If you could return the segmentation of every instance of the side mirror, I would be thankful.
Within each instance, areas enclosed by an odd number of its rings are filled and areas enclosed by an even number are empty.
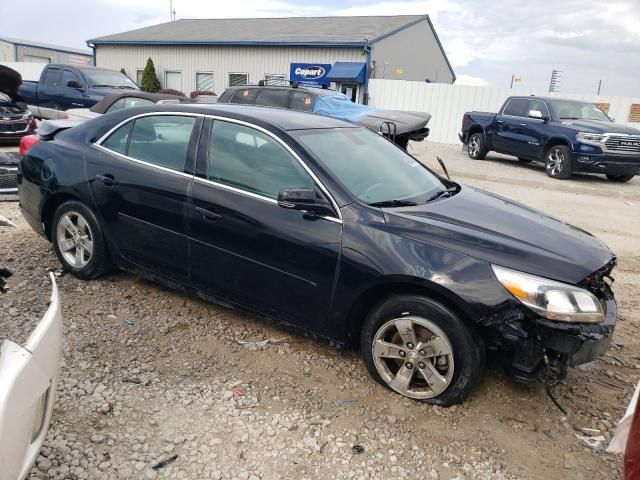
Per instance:
[[[66,86],[68,87],[80,90],[84,90],[83,86],[77,81],[75,80],[68,80]]]
[[[547,119],[540,110],[529,110],[528,115],[529,118],[540,119],[545,120]]]
[[[333,207],[330,204],[320,192],[312,188],[290,188],[279,191],[277,202],[280,207],[285,208],[302,211],[318,215],[334,215]]]

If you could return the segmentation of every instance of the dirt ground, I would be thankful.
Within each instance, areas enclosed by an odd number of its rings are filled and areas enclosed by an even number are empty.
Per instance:
[[[470,161],[458,147],[426,143],[413,145],[413,154],[439,172],[436,156],[443,158],[453,179],[510,197],[574,224],[602,238],[618,255],[614,289],[621,312],[612,347],[601,359],[573,370],[555,393],[567,416],[552,404],[541,385],[527,387],[514,383],[498,368],[489,369],[479,387],[465,403],[447,410],[403,399],[371,380],[357,352],[340,353],[329,345],[297,336],[268,322],[204,302],[122,273],[86,283],[66,274],[58,277],[65,320],[65,346],[57,403],[46,444],[30,478],[45,478],[322,479],[328,478],[525,479],[613,479],[621,477],[621,457],[604,452],[606,442],[593,449],[576,437],[579,428],[598,428],[608,441],[640,377],[640,177],[622,186],[598,176],[580,175],[564,182],[547,178],[542,167],[491,154],[483,161]],[[26,225],[15,202],[0,202],[0,214],[16,222],[19,228],[0,228],[0,264],[14,270],[9,292],[0,298],[0,337],[23,341],[44,311],[49,294],[46,272],[60,268],[49,244]],[[177,454],[175,461],[155,472],[150,465]]]

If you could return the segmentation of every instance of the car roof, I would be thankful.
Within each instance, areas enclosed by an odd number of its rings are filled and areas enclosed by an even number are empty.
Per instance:
[[[124,97],[132,97],[146,99],[156,103],[161,100],[167,100],[172,99],[186,101],[191,100],[186,97],[181,97],[176,95],[168,94],[154,93],[132,90],[128,90],[126,91],[107,95],[89,109],[96,113],[105,113],[108,108],[115,102]]]
[[[311,93],[318,95],[335,95],[341,93],[335,90],[322,88],[312,87],[308,87],[300,86],[296,87],[284,85],[242,85],[240,86],[235,86],[229,87],[224,91],[232,91],[251,88],[252,89],[281,89],[295,91],[301,91]]]
[[[315,114],[276,108],[260,106],[231,104],[162,104],[153,106],[135,107],[118,111],[128,113],[127,118],[144,113],[159,112],[194,113],[225,116],[232,119],[244,121],[262,126],[273,127],[287,131],[313,129],[344,128],[360,128],[358,125],[342,120],[331,117]]]

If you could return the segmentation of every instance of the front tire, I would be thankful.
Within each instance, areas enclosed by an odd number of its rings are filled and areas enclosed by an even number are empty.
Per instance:
[[[68,271],[80,279],[92,279],[101,276],[112,268],[101,226],[92,211],[82,203],[78,201],[68,201],[61,204],[55,212],[53,217],[51,237],[55,252],[65,271]]]
[[[562,145],[555,145],[548,150],[545,156],[545,169],[548,176],[557,179],[568,179],[572,174],[572,153],[568,146]]]
[[[614,182],[620,183],[624,183],[628,182],[632,179],[633,179],[635,175],[612,174],[606,174],[607,179]]]
[[[486,148],[483,135],[480,133],[474,133],[469,137],[467,145],[467,150],[468,156],[472,159],[477,160],[481,160],[485,158],[488,152],[487,148]]]
[[[411,399],[444,406],[449,406],[463,401],[481,378],[484,365],[484,346],[457,315],[442,304],[428,298],[416,295],[393,295],[373,308],[367,316],[361,334],[361,350],[364,362],[373,378],[386,387]]]

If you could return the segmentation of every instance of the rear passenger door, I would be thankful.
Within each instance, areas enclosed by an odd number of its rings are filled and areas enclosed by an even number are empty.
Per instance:
[[[109,238],[113,245],[126,260],[136,265],[180,282],[188,282],[188,263],[187,218],[189,210],[189,192],[193,179],[193,165],[198,137],[203,117],[186,114],[149,114],[126,122],[86,154],[86,171],[92,194]]]
[[[204,134],[199,148],[198,173],[192,191],[190,264],[192,281],[198,288],[266,314],[321,332],[330,309],[332,289],[339,257],[342,223],[336,210],[335,216],[319,217],[280,207],[276,200],[279,192],[286,188],[317,187],[317,181],[292,152],[272,135],[259,128],[231,121],[215,120],[210,133]]]
[[[51,109],[59,109],[55,102],[57,93],[60,87],[61,77],[61,69],[56,67],[47,67],[41,82],[38,83],[37,92],[37,99],[39,107]]]

